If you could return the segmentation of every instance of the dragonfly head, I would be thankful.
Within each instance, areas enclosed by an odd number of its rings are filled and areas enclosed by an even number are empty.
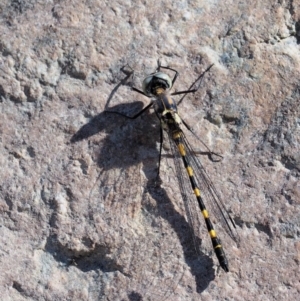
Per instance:
[[[162,72],[156,72],[149,75],[144,79],[142,87],[143,87],[143,91],[148,97],[154,96],[159,94],[159,91],[166,91],[166,90],[171,88],[172,86],[172,81],[168,75]]]

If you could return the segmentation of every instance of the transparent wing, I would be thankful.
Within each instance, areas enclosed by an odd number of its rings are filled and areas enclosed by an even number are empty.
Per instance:
[[[206,206],[210,214],[220,223],[222,227],[225,231],[234,241],[239,242],[239,237],[237,231],[236,231],[234,222],[222,200],[220,195],[199,159],[196,155],[186,137],[182,131],[182,143],[184,144],[186,151],[186,155],[189,159],[190,164],[194,171],[194,175],[197,184],[201,191],[202,196]]]
[[[201,223],[201,219],[199,207],[196,199],[192,191],[190,183],[187,176],[186,171],[183,165],[181,156],[178,151],[177,147],[172,138],[172,134],[168,132],[168,136],[172,154],[174,160],[174,164],[180,190],[183,201],[187,219],[191,229],[193,240],[194,246],[198,255],[200,254],[200,250],[201,242],[198,237],[200,232]]]

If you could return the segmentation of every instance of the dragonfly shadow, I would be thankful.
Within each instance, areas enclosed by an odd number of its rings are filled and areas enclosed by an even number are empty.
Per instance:
[[[169,223],[176,233],[183,249],[185,261],[195,279],[198,294],[206,289],[209,284],[215,277],[212,258],[204,254],[197,255],[193,242],[192,230],[185,218],[176,210],[172,201],[166,191],[161,186],[157,184],[156,178],[159,155],[157,144],[160,140],[160,125],[155,114],[148,111],[135,120],[131,120],[119,115],[106,112],[101,113],[93,118],[85,125],[80,128],[78,132],[73,135],[70,142],[75,143],[87,139],[92,136],[101,132],[105,132],[106,136],[100,143],[97,153],[97,164],[101,170],[106,171],[116,168],[124,170],[138,164],[143,163],[143,170],[146,177],[146,185],[145,189],[157,203],[157,207],[155,211],[150,205],[145,204],[147,211],[157,214]],[[130,104],[122,104],[109,108],[109,110],[127,114],[127,112],[139,112],[143,107],[143,102],[136,101]],[[131,295],[133,300],[135,295]]]
[[[147,191],[157,203],[157,210],[153,210],[152,206],[145,204],[146,208],[149,212],[153,211],[152,214],[158,214],[169,223],[177,235],[178,238],[183,249],[185,261],[190,268],[191,273],[195,278],[197,292],[200,293],[206,289],[209,284],[215,277],[215,273],[213,269],[214,262],[210,257],[199,251],[197,252],[194,245],[193,229],[189,225],[184,216],[179,213],[176,209],[166,190],[160,187],[156,182],[150,179],[147,183]],[[198,245],[201,245],[201,241],[199,237],[195,237]]]
[[[158,155],[156,148],[156,142],[152,137],[159,133],[159,131],[155,125],[148,129],[147,132],[143,132],[141,125],[144,119],[150,120],[153,114],[147,114],[138,120],[129,120],[119,115],[108,112],[103,112],[92,118],[89,123],[81,127],[79,131],[73,135],[70,142],[75,143],[87,139],[96,134],[105,133],[105,137],[97,147],[96,154],[98,167],[102,170],[108,170],[116,168],[124,170],[129,167],[140,163],[143,159],[143,151],[148,148],[153,149],[157,153],[152,155],[154,156]],[[112,108],[113,110],[122,112],[126,111],[126,105],[117,105]],[[138,110],[143,107],[143,103],[137,101],[131,104],[135,108]]]

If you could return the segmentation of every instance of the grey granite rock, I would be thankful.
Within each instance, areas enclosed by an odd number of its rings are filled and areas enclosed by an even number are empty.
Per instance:
[[[0,6],[0,269],[0,300],[173,300],[296,300],[299,295],[300,226],[300,108],[299,72],[300,68],[300,1],[122,1],[70,0],[28,1],[2,0]],[[127,64],[135,70],[134,85],[140,88],[144,77],[155,70],[158,58],[179,71],[180,75],[173,90],[185,90],[211,63],[215,65],[205,76],[200,88],[194,95],[188,95],[179,107],[181,115],[208,146],[223,156],[223,161],[213,163],[205,156],[199,157],[234,217],[241,240],[239,247],[215,224],[230,263],[230,273],[220,270],[203,223],[198,235],[201,240],[201,255],[195,252],[167,143],[164,148],[160,172],[162,184],[155,183],[159,153],[159,122],[151,110],[132,122],[118,115],[103,114],[104,109],[109,108],[133,115],[148,103],[149,99],[131,91],[128,85],[119,85],[126,75],[119,70]],[[195,140],[191,143],[196,150],[204,147]]]

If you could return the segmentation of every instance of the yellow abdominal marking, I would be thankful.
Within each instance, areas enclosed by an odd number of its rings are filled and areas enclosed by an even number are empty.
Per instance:
[[[206,209],[205,208],[202,212],[203,215],[205,219],[210,217],[209,216],[209,215]]]
[[[200,197],[200,190],[197,188],[196,189],[195,187],[194,192],[197,197]]]
[[[186,154],[185,149],[183,144],[179,143],[178,146],[179,151],[181,155],[181,156],[185,156]]]
[[[210,237],[213,238],[217,237],[216,234],[215,230],[211,230],[210,232],[209,230]]]
[[[188,174],[190,177],[193,176],[193,170],[189,165],[186,169],[188,173]]]

